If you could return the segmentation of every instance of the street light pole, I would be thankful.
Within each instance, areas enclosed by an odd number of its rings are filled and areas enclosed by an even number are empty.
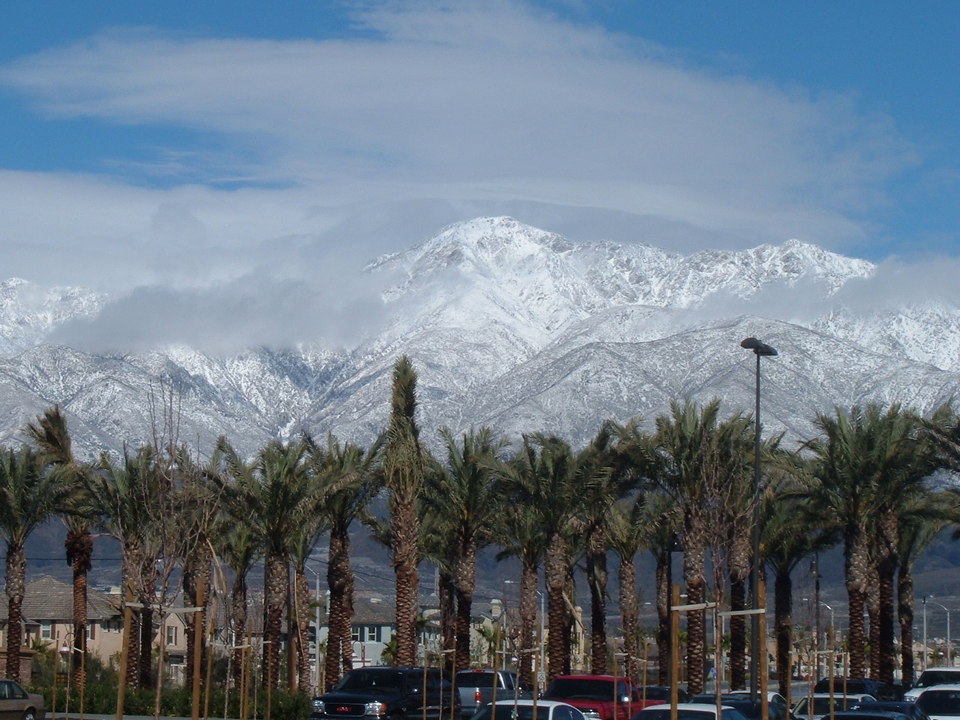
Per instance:
[[[765,356],[769,357],[778,355],[777,350],[753,337],[748,337],[741,342],[741,347],[753,351],[756,357],[755,414],[754,418],[755,432],[754,479],[753,496],[752,561],[752,580],[751,587],[754,610],[761,607],[759,595],[760,581],[760,492],[761,478],[760,455],[761,442],[760,433],[760,357]],[[759,614],[752,614],[751,619],[751,691],[750,696],[753,701],[757,701],[759,692],[760,653],[766,650],[760,648],[759,637],[759,625],[761,621]]]
[[[923,596],[922,600],[923,612],[922,614],[923,618],[923,645],[922,670],[924,672],[927,668],[927,656],[928,652],[927,639],[927,632],[926,611],[927,597]]]
[[[952,666],[952,662],[951,651],[952,653],[950,630],[950,610],[943,605],[937,602],[931,600],[930,603],[936,605],[945,611],[947,624],[946,625],[946,650],[947,654],[946,659],[948,666]],[[924,604],[926,604],[926,597],[924,600]]]

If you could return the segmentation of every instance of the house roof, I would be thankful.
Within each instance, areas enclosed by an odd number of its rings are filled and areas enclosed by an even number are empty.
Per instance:
[[[26,584],[22,612],[25,619],[35,622],[71,623],[73,616],[73,586],[46,576]],[[87,597],[87,610],[88,620],[103,620],[117,617],[120,611],[109,596],[88,588]],[[6,603],[0,603],[0,622],[6,622],[8,614],[8,607]]]

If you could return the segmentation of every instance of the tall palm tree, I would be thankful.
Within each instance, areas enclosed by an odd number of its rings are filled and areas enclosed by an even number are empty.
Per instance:
[[[896,404],[886,408],[873,404],[864,407],[856,406],[847,411],[836,408],[833,416],[818,414],[816,422],[821,435],[804,444],[812,453],[814,479],[809,496],[821,512],[829,514],[842,529],[849,616],[850,676],[862,676],[864,671],[866,638],[864,620],[868,588],[877,585],[875,579],[879,577],[879,643],[880,679],[892,680],[893,661],[893,614],[892,587],[896,565],[897,527],[894,506],[896,493],[902,491],[904,500],[921,487],[928,472],[917,466],[916,422]],[[874,562],[874,555],[883,555],[879,563]]]
[[[554,436],[538,434],[524,437],[522,446],[509,465],[509,496],[511,501],[529,506],[543,529],[545,537],[545,580],[548,602],[548,634],[549,652],[548,677],[562,675],[569,664],[571,615],[572,599],[569,594],[570,562],[569,538],[574,534],[573,525],[579,526],[580,497],[591,492],[594,478],[583,466],[578,465],[575,455],[567,443]]]
[[[456,618],[454,667],[457,671],[470,667],[470,648],[472,605],[476,582],[477,555],[481,547],[491,540],[494,521],[500,510],[502,496],[495,484],[494,462],[504,444],[488,427],[470,431],[457,438],[446,428],[441,430],[441,437],[446,453],[446,467],[443,472],[429,473],[423,497],[425,515],[443,519],[444,532],[450,540],[454,551],[452,572],[454,584]]]
[[[607,561],[608,546],[607,521],[612,505],[626,494],[636,479],[635,467],[623,461],[624,457],[612,446],[620,428],[611,422],[605,422],[591,442],[577,454],[580,475],[594,478],[582,495],[581,518],[585,552],[585,565],[591,604],[590,665],[592,674],[606,674],[608,654],[606,624],[606,605],[608,576]]]
[[[328,631],[324,673],[326,685],[339,680],[343,671],[351,669],[352,661],[351,625],[353,614],[354,574],[350,562],[350,526],[366,513],[368,504],[380,488],[382,479],[375,470],[380,457],[380,440],[367,451],[352,443],[341,444],[334,436],[328,435],[326,445],[311,444],[309,460],[312,472],[319,476],[326,477],[335,488],[321,507],[321,511],[329,528],[327,578],[328,596]]]
[[[25,589],[26,568],[25,543],[32,532],[62,508],[70,489],[62,482],[58,474],[49,472],[33,449],[25,447],[18,450],[0,449],[0,536],[6,544],[6,561],[5,576],[8,611],[6,635],[7,646],[6,665],[8,677],[18,682],[21,678],[22,620],[22,606]]]
[[[804,461],[794,455],[793,475],[789,473],[765,493],[762,512],[766,520],[763,527],[762,544],[765,562],[774,575],[774,619],[778,692],[789,700],[791,687],[790,656],[793,645],[793,621],[792,617],[793,585],[792,574],[803,559],[836,543],[838,539],[837,528],[829,518],[819,517],[804,500],[796,485],[796,478],[804,473]]]
[[[280,645],[284,611],[290,583],[289,564],[291,545],[301,528],[304,516],[311,516],[317,509],[304,460],[309,446],[302,438],[286,444],[273,440],[259,451],[251,468],[247,465],[225,439],[221,438],[217,445],[222,455],[225,473],[214,476],[229,512],[238,522],[247,524],[264,549],[265,621],[264,685],[272,689],[278,687],[280,678]]]
[[[689,402],[671,403],[670,414],[656,418],[653,438],[655,461],[650,477],[675,501],[682,516],[683,569],[688,602],[694,604],[705,602],[707,582],[705,559],[706,549],[715,533],[723,529],[723,503],[729,491],[730,479],[742,473],[746,459],[733,450],[740,446],[733,440],[744,432],[745,421],[741,415],[735,415],[721,423],[719,416],[720,400],[714,400],[702,407]],[[688,689],[692,693],[702,692],[704,684],[705,636],[705,617],[702,611],[687,612]]]
[[[403,665],[414,665],[416,661],[417,642],[416,621],[419,603],[418,595],[419,577],[418,573],[420,522],[417,512],[424,485],[425,455],[419,439],[419,429],[416,422],[416,373],[409,358],[403,355],[394,365],[391,401],[391,413],[386,435],[383,465],[385,485],[389,494],[390,525],[392,558],[396,584],[396,613],[397,663]]]
[[[539,571],[545,557],[547,538],[546,528],[542,525],[536,508],[525,503],[507,502],[502,507],[502,512],[497,523],[496,532],[501,549],[497,556],[498,561],[511,557],[520,560],[520,642],[524,648],[538,647],[539,654],[521,653],[519,657],[519,684],[525,688],[534,688],[533,658],[538,657],[537,664],[539,672],[544,672],[544,660],[542,656],[545,638],[535,633]],[[501,479],[509,479],[511,475],[504,464],[497,472]]]
[[[135,617],[130,604],[136,600],[142,605],[150,605],[154,588],[147,586],[147,570],[153,570],[155,566],[153,535],[156,530],[157,508],[157,452],[151,445],[145,445],[133,455],[125,449],[120,463],[103,454],[96,470],[82,477],[100,529],[118,541],[121,551],[124,594],[124,628],[120,691],[117,704],[122,708],[124,687],[137,686],[142,682],[144,665],[150,661],[150,636],[143,646],[144,633],[139,628],[153,623],[147,607],[142,607]]]
[[[75,459],[65,416],[58,405],[46,411],[33,423],[27,424],[27,434],[37,448],[42,462],[55,464],[60,470],[63,480],[71,489],[67,511],[62,515],[68,531],[65,538],[66,560],[72,566],[73,607],[73,620],[71,665],[72,683],[78,689],[85,684],[85,668],[84,655],[86,651],[87,620],[88,574],[92,567],[93,546],[89,502],[85,495],[85,486],[80,477],[89,469]]]
[[[630,499],[620,500],[610,508],[607,520],[607,537],[611,548],[618,556],[619,599],[622,635],[624,640],[625,670],[624,674],[635,683],[639,682],[641,669],[640,664],[641,657],[638,594],[635,560],[637,553],[644,547],[648,537],[646,495],[640,492]]]

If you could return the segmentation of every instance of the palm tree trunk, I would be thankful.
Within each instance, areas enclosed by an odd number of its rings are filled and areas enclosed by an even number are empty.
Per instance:
[[[269,551],[265,560],[265,621],[264,625],[266,646],[264,650],[264,688],[278,689],[280,680],[281,650],[280,645],[284,608],[287,600],[289,581],[289,566],[285,557],[275,551]]]
[[[415,510],[414,498],[395,495],[394,509],[391,515],[391,527],[393,539],[393,563],[396,581],[396,613],[397,665],[417,665],[417,647],[416,620],[418,608],[418,563],[419,555],[418,548],[419,520]]]
[[[352,668],[351,620],[353,613],[353,595],[354,577],[350,562],[350,541],[348,527],[337,524],[330,530],[327,578],[329,594],[329,603],[327,649],[325,661],[325,681],[328,686],[338,682],[343,672]]]
[[[619,585],[619,600],[622,630],[624,639],[624,646],[623,651],[625,655],[624,673],[635,685],[640,685],[639,669],[640,651],[639,634],[639,612],[636,587],[636,569],[633,562],[634,558],[621,556],[618,567]]]
[[[703,611],[686,612],[687,630],[687,675],[688,693],[692,695],[702,693],[704,688],[705,628],[705,615]],[[697,541],[701,533],[695,528],[692,532],[688,531],[683,558],[685,582],[689,604],[696,604],[705,602],[705,589],[706,585],[704,551],[703,544]]]
[[[896,661],[895,656],[896,652],[894,642],[894,601],[895,559],[887,556],[878,565],[879,586],[878,631],[878,653],[879,657],[878,670],[878,679],[882,682],[892,684],[894,680],[894,672]]]
[[[521,572],[520,583],[520,642],[523,648],[536,648],[535,653],[530,652],[523,652],[519,659],[519,682],[522,688],[533,688],[535,679],[533,675],[533,655],[539,652],[543,640],[534,630],[537,610],[536,608],[538,576],[537,567],[524,561]],[[538,661],[538,668],[543,671]]]
[[[457,606],[455,594],[455,581],[452,573],[446,570],[440,569],[438,577],[438,584],[440,624],[440,630],[443,650],[445,651],[444,660],[444,665],[452,668],[456,661],[453,654],[457,648],[456,629],[456,622]]]
[[[25,591],[26,559],[23,545],[19,543],[8,543],[7,547],[6,570],[6,593],[8,600],[8,618],[6,629],[7,652],[6,657],[6,669],[7,677],[17,682],[21,682],[20,658],[23,641],[22,629],[23,625],[22,607]]]
[[[67,560],[72,566],[73,590],[73,637],[71,667],[71,681],[78,690],[85,685],[86,677],[84,657],[87,646],[86,638],[88,619],[87,601],[88,593],[88,573],[92,567],[93,539],[88,527],[84,525],[68,529],[65,543]]]
[[[297,571],[295,578],[295,607],[297,623],[296,641],[297,653],[297,688],[301,694],[311,694],[311,682],[309,658],[310,591],[304,569],[300,567]]]
[[[564,637],[569,637],[569,627],[567,621],[568,613],[564,596],[567,586],[566,546],[563,537],[554,532],[547,546],[545,570],[545,578],[548,596],[548,638],[549,648],[548,679],[564,674],[566,662],[569,655]]]
[[[608,576],[606,562],[606,551],[604,535],[600,528],[590,533],[587,542],[587,577],[591,603],[591,633],[590,637],[591,651],[590,665],[592,674],[607,674],[606,601],[606,589]]]
[[[866,590],[869,584],[869,560],[863,540],[864,531],[860,528],[848,528],[845,539],[845,569],[849,614],[848,648],[850,660],[849,665],[849,677],[864,677],[866,639],[864,616],[866,597]]]
[[[475,590],[476,575],[477,541],[474,539],[462,544],[456,564],[455,573],[456,613],[456,641],[455,670],[463,670],[470,667],[470,649],[472,601]],[[506,608],[504,604],[504,613]]]
[[[656,605],[658,620],[656,639],[658,658],[658,672],[657,685],[666,686],[669,682],[669,671],[671,662],[670,651],[670,612],[671,556],[671,549],[658,549],[656,556]]]
[[[792,580],[789,571],[785,572],[778,571],[775,576],[774,597],[775,610],[776,662],[778,681],[778,691],[783,697],[788,698],[791,680],[792,669],[790,659],[790,654],[792,646]]]
[[[231,590],[231,625],[233,629],[233,659],[231,665],[234,687],[240,690],[243,677],[244,663],[246,652],[242,646],[246,644],[247,618],[247,587],[245,574],[239,574],[235,577]]]
[[[898,585],[897,600],[901,639],[901,682],[904,687],[912,687],[915,673],[913,647],[914,597],[913,577],[909,567],[901,564],[898,574]]]

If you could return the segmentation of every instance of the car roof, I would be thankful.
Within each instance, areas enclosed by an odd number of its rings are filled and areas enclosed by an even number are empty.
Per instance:
[[[923,689],[920,694],[932,693],[938,691],[956,691],[960,690],[960,683],[951,683],[947,684],[941,684],[928,687]]]
[[[534,699],[529,699],[519,698],[515,700],[498,700],[494,702],[488,703],[488,705],[507,706],[534,706]],[[539,707],[546,707],[567,706],[573,708],[573,706],[563,701],[555,700],[537,699],[535,704]]]

